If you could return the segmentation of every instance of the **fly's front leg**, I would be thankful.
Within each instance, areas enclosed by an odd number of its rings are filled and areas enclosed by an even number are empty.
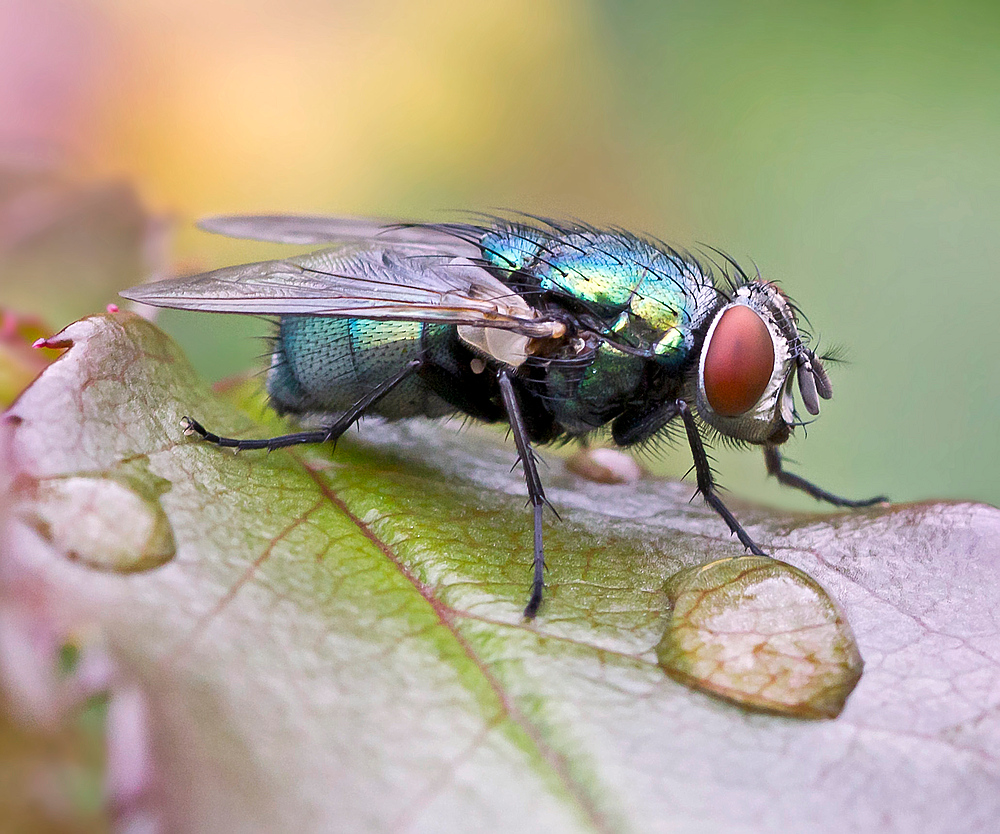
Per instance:
[[[345,412],[331,425],[320,429],[289,434],[267,439],[253,440],[223,437],[208,431],[197,421],[187,417],[183,417],[182,424],[186,435],[197,435],[208,442],[221,447],[232,448],[236,451],[258,449],[273,450],[295,445],[314,443],[334,442],[370,408],[411,375],[419,370],[423,364],[423,359],[414,359],[409,362],[392,377],[375,387],[349,410]]]
[[[827,502],[835,506],[854,508],[867,507],[890,500],[885,496],[878,496],[868,499],[857,500],[847,499],[828,492],[796,474],[785,471],[779,450],[773,446],[764,446],[764,453],[765,461],[768,473],[776,478],[781,484],[801,490],[816,499]]]
[[[704,499],[724,520],[732,533],[736,535],[743,546],[755,555],[763,556],[767,555],[749,536],[717,495],[709,461],[694,417],[685,401],[679,399],[675,402],[678,412],[682,417],[695,465],[698,489]]]
[[[542,529],[542,513],[545,502],[545,496],[531,448],[528,434],[508,370],[503,368],[498,374],[498,381],[502,398],[523,469],[530,502],[533,508],[534,540],[533,567],[533,579],[529,600],[524,612],[524,617],[528,619],[534,618],[542,602],[544,583],[544,559]]]

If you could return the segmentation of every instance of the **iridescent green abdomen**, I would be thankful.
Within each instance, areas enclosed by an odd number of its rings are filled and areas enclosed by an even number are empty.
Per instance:
[[[348,410],[373,389],[393,376],[409,361],[421,356],[436,355],[447,349],[454,337],[454,326],[401,321],[384,321],[313,316],[283,316],[280,323],[268,379],[268,391],[278,412],[340,412]],[[455,409],[431,391],[418,376],[413,376],[401,384],[376,405],[371,411],[391,419],[416,416],[434,417],[452,413]]]

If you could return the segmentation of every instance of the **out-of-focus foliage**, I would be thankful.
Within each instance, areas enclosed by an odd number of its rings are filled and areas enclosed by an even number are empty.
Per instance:
[[[78,184],[53,171],[0,166],[0,308],[15,316],[18,311],[37,311],[48,321],[61,321],[104,309],[107,304],[118,301],[117,290],[149,272],[162,240],[162,229],[141,209],[134,189],[123,183],[91,186]]]
[[[22,721],[24,715],[17,715],[4,695],[0,695],[0,811],[5,829],[14,832],[78,832],[107,830],[107,810],[104,805],[101,781],[105,762],[105,743],[103,720],[103,705],[100,698],[83,705],[60,724],[48,727]]]
[[[6,408],[15,398],[54,357],[54,351],[36,350],[33,346],[36,341],[50,334],[48,328],[38,319],[21,317],[8,310],[0,309],[0,409]]]

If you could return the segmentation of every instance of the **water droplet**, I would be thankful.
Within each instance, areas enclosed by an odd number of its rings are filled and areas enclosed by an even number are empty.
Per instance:
[[[616,449],[602,448],[593,448],[578,451],[568,458],[566,464],[568,470],[585,479],[604,484],[625,484],[637,482],[643,475],[642,467],[629,455]]]
[[[768,557],[749,556],[719,560],[675,573],[666,584],[672,611],[663,637],[657,648],[659,663],[668,675],[692,687],[751,708],[809,718],[832,718],[839,714],[860,677],[863,665],[852,631],[838,606],[814,579],[791,565]]]
[[[119,572],[130,572],[146,570],[159,566],[173,557],[175,548],[171,527],[157,495],[146,489],[137,490],[130,484],[114,478],[88,477],[69,477],[44,481],[39,484],[32,506],[31,524],[59,551],[96,569]]]

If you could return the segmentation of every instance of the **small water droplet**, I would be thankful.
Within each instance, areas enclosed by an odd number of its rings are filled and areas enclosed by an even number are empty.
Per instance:
[[[643,475],[642,467],[629,455],[616,449],[604,448],[593,448],[578,451],[567,460],[566,465],[568,470],[585,479],[604,484],[627,484],[637,482]]]

